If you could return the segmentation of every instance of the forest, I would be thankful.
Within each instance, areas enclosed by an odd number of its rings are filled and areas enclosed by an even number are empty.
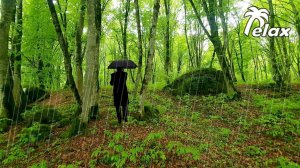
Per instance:
[[[95,167],[264,167],[300,168],[300,0],[0,0],[0,167],[24,167],[39,168],[56,167],[60,168]],[[122,106],[116,105],[116,93],[115,74],[125,74],[126,102]],[[134,68],[125,67],[109,68],[114,61],[130,61],[135,64]]]

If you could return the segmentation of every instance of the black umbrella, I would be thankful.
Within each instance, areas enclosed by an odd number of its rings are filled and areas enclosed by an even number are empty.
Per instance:
[[[120,68],[133,69],[137,67],[137,66],[133,61],[129,60],[116,60],[112,62],[108,67],[108,69],[115,69]]]

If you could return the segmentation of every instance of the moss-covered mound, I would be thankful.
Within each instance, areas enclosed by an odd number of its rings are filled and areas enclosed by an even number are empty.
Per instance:
[[[27,110],[23,113],[21,115],[23,119],[26,123],[30,124],[34,122],[38,122],[44,124],[49,124],[57,122],[61,120],[62,118],[61,114],[57,111],[54,109],[46,109],[42,107],[38,106],[34,106],[32,109],[28,110]]]
[[[34,102],[44,96],[48,94],[45,90],[37,87],[28,87],[24,88],[24,94],[27,100],[27,102],[25,103],[29,104]]]
[[[221,93],[225,93],[228,91],[227,90],[222,71],[211,68],[206,68],[204,69],[196,70],[185,74],[176,79],[171,83],[163,88],[166,90],[170,90],[173,94],[178,95],[183,95],[187,94],[192,95],[215,95]]]

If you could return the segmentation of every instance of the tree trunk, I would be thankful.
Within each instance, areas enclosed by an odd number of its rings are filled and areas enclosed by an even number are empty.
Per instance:
[[[80,96],[82,99],[83,89],[83,74],[82,65],[84,54],[84,53],[82,50],[82,34],[84,26],[84,21],[86,5],[86,0],[81,0],[80,3],[80,13],[78,23],[76,30],[75,40],[76,50],[75,54],[76,70],[76,85]]]
[[[240,60],[241,58],[240,65],[240,71],[242,78],[242,79],[245,83],[246,81],[244,74],[244,64],[243,59],[244,61],[243,54],[242,43],[241,42],[240,29],[238,32],[238,42],[240,54]]]
[[[88,0],[87,3],[88,30],[87,37],[86,63],[87,65],[86,72],[84,77],[83,98],[82,112],[80,116],[80,122],[83,130],[88,123],[90,116],[98,113],[99,108],[98,104],[99,82],[98,78],[99,72],[99,47],[100,37],[99,24],[96,11],[97,12],[100,6],[100,2],[97,2],[97,0]]]
[[[23,109],[25,105],[25,98],[23,92],[23,90],[21,84],[21,47],[23,31],[22,32],[23,27],[22,20],[23,0],[18,0],[17,2],[16,11],[15,24],[14,28],[15,28],[14,36],[12,40],[12,44],[13,54],[12,56],[14,60],[13,63],[13,95],[15,106],[15,110],[14,110],[17,114],[13,117],[18,117],[19,114]]]
[[[148,53],[147,62],[145,70],[145,74],[142,83],[142,87],[140,93],[140,106],[139,111],[143,116],[142,111],[143,113],[145,95],[147,91],[148,84],[151,79],[153,71],[153,61],[155,54],[155,47],[156,33],[158,18],[160,6],[160,0],[155,0],[154,6],[153,8],[152,25],[150,31],[149,44],[149,48]]]
[[[228,26],[225,15],[224,11],[224,7],[223,0],[219,0],[219,5],[218,5],[220,20],[221,18],[221,23],[223,31],[223,49],[225,53],[227,52],[229,60],[229,62],[226,56],[225,58],[228,63],[230,68],[229,68],[232,80],[237,82],[235,74],[233,61],[232,58],[232,54],[230,50],[229,43]]]
[[[294,15],[295,21],[295,25],[298,36],[298,45],[297,47],[298,49],[296,53],[297,53],[296,56],[298,71],[298,75],[300,78],[300,18],[299,11],[297,9],[295,3],[294,5],[294,0],[289,0],[290,4],[292,7],[292,8]]]
[[[138,92],[139,85],[141,77],[142,69],[143,55],[143,51],[142,36],[140,15],[140,11],[139,4],[138,0],[134,0],[135,8],[136,13],[135,14],[137,26],[138,38],[138,70],[136,78],[135,88],[136,88],[135,94],[139,93]]]
[[[13,14],[15,6],[15,1],[13,0],[1,0],[1,8],[0,29],[0,119],[9,118],[13,117],[12,116],[11,112],[12,113],[14,109],[14,101],[12,97],[12,94],[13,82],[10,70],[8,51],[9,33],[10,27],[11,21],[12,23]],[[1,128],[0,132],[7,128]],[[5,124],[4,127],[7,127],[7,124]]]
[[[128,59],[127,50],[127,34],[128,22],[128,18],[130,10],[130,0],[126,0],[125,7],[124,21],[124,25],[121,27],[123,27],[122,32],[122,37],[123,51],[123,55],[124,59]]]
[[[50,11],[53,23],[55,28],[59,43],[63,53],[64,57],[64,63],[67,79],[73,92],[74,96],[76,100],[77,104],[81,105],[81,99],[77,88],[75,82],[72,72],[71,57],[71,55],[68,48],[68,43],[66,37],[64,37],[58,18],[55,8],[54,3],[53,5],[53,0],[47,0],[47,1]]]
[[[188,49],[189,57],[189,62],[191,67],[194,67],[193,62],[193,56],[192,54],[190,45],[188,37],[187,22],[187,13],[186,4],[185,0],[184,0],[183,4],[184,3],[185,20],[184,27],[185,37]]]
[[[210,28],[211,32],[210,34],[204,25],[204,24],[199,13],[196,8],[194,3],[193,0],[189,0],[196,15],[199,23],[208,37],[212,43],[213,45],[218,59],[223,72],[225,82],[227,89],[228,95],[231,97],[240,97],[240,92],[238,92],[233,83],[233,81],[230,72],[229,66],[226,59],[226,52],[224,49],[219,35],[216,14],[217,13],[215,1],[209,1],[203,0],[202,2],[202,6],[207,16],[207,18]]]
[[[276,58],[277,56],[275,48],[275,37],[269,37],[269,44],[270,42],[269,51],[270,51],[269,55],[273,72],[273,79],[276,83],[278,86],[282,86],[286,83],[283,82],[285,82],[281,73],[282,73],[280,69],[279,62],[277,62]],[[272,0],[268,0],[269,7],[270,13],[270,27],[274,27],[275,25],[275,16],[273,7],[273,3]]]
[[[169,72],[171,68],[171,55],[170,38],[170,0],[164,0],[164,4],[166,17],[166,21],[165,44],[165,63],[166,79],[168,85],[170,82]]]

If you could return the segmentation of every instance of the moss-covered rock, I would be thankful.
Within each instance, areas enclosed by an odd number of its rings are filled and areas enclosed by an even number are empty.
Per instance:
[[[87,125],[86,123],[82,123],[79,118],[80,117],[75,117],[77,118],[73,118],[72,121],[71,127],[69,129],[66,135],[68,136],[66,137],[71,137],[77,135],[85,133],[87,129]]]
[[[145,104],[144,107],[142,114],[138,113],[137,110],[135,112],[131,112],[130,115],[131,116],[137,120],[140,121],[155,121],[159,120],[160,116],[160,113],[158,109],[156,108],[151,104]]]
[[[20,134],[17,135],[18,139],[18,143],[25,144],[31,143],[35,143],[38,141],[46,139],[50,136],[51,132],[51,126],[46,124],[34,123],[29,127],[27,128],[23,128]]]
[[[193,71],[185,74],[176,79],[171,83],[163,88],[166,90],[170,90],[173,94],[178,95],[187,95],[185,94],[194,95],[215,95],[221,93],[226,93],[227,91],[226,85],[222,71],[211,68],[205,68],[207,69],[202,69]]]
[[[45,109],[39,106],[34,106],[32,109],[28,110],[27,110],[22,114],[21,115],[23,119],[26,123],[30,124],[33,122],[39,122],[43,124],[48,124],[57,122],[61,120],[62,118],[61,114],[56,110],[54,109]]]
[[[10,126],[12,122],[12,120],[7,118],[3,118],[1,119],[0,120],[0,133],[2,133],[8,131]]]
[[[36,87],[27,87],[22,90],[24,90],[24,94],[26,98],[27,102],[25,103],[29,104],[34,102],[44,96],[47,95],[47,92],[43,89]]]

